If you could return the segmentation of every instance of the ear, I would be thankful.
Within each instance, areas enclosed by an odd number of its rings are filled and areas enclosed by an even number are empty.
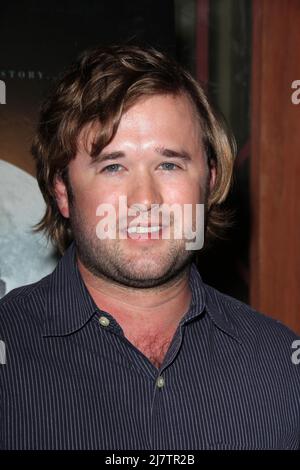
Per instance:
[[[69,218],[69,202],[67,190],[66,185],[63,181],[61,177],[62,176],[56,176],[54,180],[54,189],[56,201],[60,212],[65,218]]]
[[[216,182],[217,170],[215,161],[212,158],[209,162],[209,186],[210,192],[212,191],[214,187]]]

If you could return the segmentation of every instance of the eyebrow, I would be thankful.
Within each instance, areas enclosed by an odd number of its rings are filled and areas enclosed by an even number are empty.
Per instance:
[[[163,147],[156,147],[155,150],[156,153],[167,158],[175,158],[180,159],[186,161],[190,161],[192,160],[188,152],[181,150],[180,152],[170,149]],[[92,160],[91,165],[105,161],[110,160],[114,160],[126,157],[126,154],[122,151],[114,151],[112,152],[103,152],[96,156]]]
[[[118,158],[123,158],[126,156],[124,152],[120,151],[115,151],[111,152],[102,152],[98,155],[97,155],[92,158],[91,165],[102,162],[102,161],[120,159]]]
[[[157,153],[168,158],[178,158],[186,161],[190,161],[192,160],[190,155],[189,154],[189,153],[184,150],[181,150],[180,152],[170,149],[162,147],[158,147],[154,149]]]

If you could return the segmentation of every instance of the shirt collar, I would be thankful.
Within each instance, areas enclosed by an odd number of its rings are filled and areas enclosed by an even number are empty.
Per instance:
[[[200,314],[204,312],[208,314],[213,323],[218,329],[240,342],[240,338],[236,326],[233,322],[231,317],[229,314],[230,309],[227,297],[211,287],[206,285],[203,281],[195,263],[192,262],[189,281],[192,293],[192,298],[189,310],[182,320],[182,324],[185,324],[200,316]]]
[[[57,336],[70,334],[76,331],[87,323],[97,310],[97,307],[89,293],[83,281],[77,265],[75,245],[73,242],[58,263],[56,268],[50,277],[50,282],[48,296],[46,302],[46,317],[44,327],[44,336]]]
[[[46,316],[44,326],[44,336],[54,336],[67,335],[76,331],[85,325],[95,313],[99,310],[89,293],[83,281],[77,265],[75,244],[73,242],[67,250],[50,277],[50,281],[49,290],[46,302]],[[239,340],[238,334],[234,325],[227,314],[224,302],[220,302],[219,293],[203,283],[202,279],[196,265],[192,262],[189,277],[189,282],[192,294],[191,304],[189,310],[183,318],[180,324],[184,325],[197,318],[204,312],[208,314],[216,327],[233,338]]]

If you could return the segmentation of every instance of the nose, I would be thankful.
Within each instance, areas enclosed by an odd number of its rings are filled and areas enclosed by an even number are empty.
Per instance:
[[[146,210],[149,211],[151,210],[151,205],[156,204],[161,205],[163,201],[161,190],[158,183],[153,176],[147,172],[142,172],[138,174],[135,174],[130,183],[130,188],[128,188],[127,199],[128,207],[139,209],[142,211]]]

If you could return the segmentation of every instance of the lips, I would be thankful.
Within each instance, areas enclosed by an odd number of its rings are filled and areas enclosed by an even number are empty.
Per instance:
[[[129,226],[127,230],[128,234],[139,234],[154,233],[158,233],[162,228],[161,226],[157,225],[153,226],[149,225],[141,225],[137,226]]]
[[[125,231],[126,234],[128,239],[136,240],[141,241],[154,240],[158,240],[162,238],[162,234],[164,227],[159,225],[139,225],[137,226],[129,226]]]

